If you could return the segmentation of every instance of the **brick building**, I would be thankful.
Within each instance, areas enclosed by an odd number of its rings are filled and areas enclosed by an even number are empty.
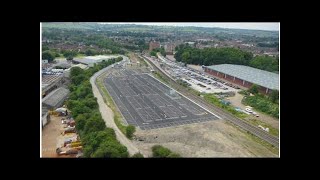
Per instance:
[[[149,51],[152,51],[153,49],[160,48],[160,43],[155,41],[151,41],[149,44]]]
[[[256,84],[260,86],[260,87],[259,91],[264,94],[267,94],[271,92],[271,90],[279,90],[279,74],[274,73],[246,66],[240,65],[224,64],[220,64],[222,65],[205,66],[204,69],[205,72],[217,77],[238,85],[244,87],[249,88],[254,84]]]
[[[175,45],[171,43],[169,43],[165,45],[164,48],[167,55],[173,55],[173,51],[175,50]]]

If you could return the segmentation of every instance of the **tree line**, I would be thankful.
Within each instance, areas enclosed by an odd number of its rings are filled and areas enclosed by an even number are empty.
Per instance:
[[[253,57],[253,54],[250,52],[235,48],[208,48],[200,49],[194,48],[186,44],[182,44],[178,46],[177,45],[176,50],[175,59],[180,62],[183,62],[189,64],[205,65],[205,66],[221,64],[233,64],[249,66],[260,69],[272,72],[279,72],[279,62],[278,58],[267,56],[259,56]]]
[[[105,123],[100,114],[97,101],[93,94],[91,85],[89,81],[90,77],[96,72],[112,64],[121,60],[121,58],[116,59],[111,59],[107,61],[103,61],[86,70],[84,70],[78,67],[72,67],[70,73],[71,83],[69,88],[71,93],[68,100],[66,104],[71,111],[72,115],[76,122],[76,128],[81,138],[83,145],[84,149],[83,149],[85,157],[112,157],[110,158],[128,157],[129,155],[126,147],[121,144],[116,138],[114,130],[110,128],[106,127]]]

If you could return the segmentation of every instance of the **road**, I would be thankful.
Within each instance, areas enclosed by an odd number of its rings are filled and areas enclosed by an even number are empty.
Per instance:
[[[124,135],[116,125],[113,118],[115,116],[114,115],[111,109],[105,104],[102,96],[95,82],[96,82],[97,77],[104,74],[107,70],[111,68],[111,66],[109,66],[105,68],[94,74],[90,79],[90,83],[91,83],[94,96],[95,97],[97,98],[97,101],[99,105],[99,110],[101,114],[101,115],[105,122],[107,127],[114,129],[116,136],[118,141],[125,146],[126,146],[128,151],[131,156],[136,153],[139,153],[139,151],[137,147]],[[123,56],[124,60],[120,62],[122,62],[129,58],[124,57]]]
[[[150,59],[145,56],[143,56],[147,61],[151,62],[151,63],[155,69],[165,76],[170,80],[170,84],[174,89],[178,89],[179,87],[179,92],[180,92],[186,96],[191,98],[191,99],[207,109],[212,111],[215,114],[241,128],[246,131],[247,131],[256,136],[264,140],[277,147],[279,147],[279,138],[272,135],[244,121],[217,107],[209,103],[197,96],[189,92],[185,89],[180,87],[172,78],[159,67],[154,64]]]

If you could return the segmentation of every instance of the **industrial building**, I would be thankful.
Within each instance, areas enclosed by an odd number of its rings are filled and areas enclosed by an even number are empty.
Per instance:
[[[50,122],[50,115],[47,108],[45,107],[43,107],[42,110],[42,121],[41,119],[42,124],[42,128]]]
[[[164,48],[166,53],[166,55],[173,55],[173,51],[175,50],[175,45],[171,43],[167,43],[169,44],[165,44]]]
[[[47,95],[47,96],[42,99],[42,107],[50,110],[51,109],[55,109],[62,106],[64,102],[67,98],[70,92],[69,90],[63,87],[59,87],[61,88],[56,89]]]
[[[246,66],[240,65],[224,64],[220,64],[222,65],[205,66],[204,69],[205,72],[210,74],[214,76],[225,80],[243,87],[249,88],[254,84],[259,85],[260,87],[259,91],[262,93],[267,94],[271,92],[273,90],[279,90],[279,74],[274,73],[254,68]]]
[[[88,56],[84,58],[74,58],[72,61],[72,63],[77,64],[82,64],[86,65],[90,67],[93,67],[95,63],[98,63],[103,61],[103,60],[107,61],[112,58],[116,58],[120,56],[109,55],[109,56],[100,55],[98,56]]]

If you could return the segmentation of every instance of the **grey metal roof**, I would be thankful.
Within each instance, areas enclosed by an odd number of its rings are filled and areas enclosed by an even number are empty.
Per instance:
[[[43,98],[42,102],[43,104],[48,106],[52,108],[55,108],[62,105],[63,101],[65,100],[69,93],[69,90],[65,88],[61,87],[57,89],[48,94],[47,96]]]
[[[275,89],[279,90],[279,74],[274,73],[254,68],[246,66],[240,65],[224,64],[219,65],[207,66],[207,68],[212,69],[219,72],[236,77],[243,80],[271,89]]]

